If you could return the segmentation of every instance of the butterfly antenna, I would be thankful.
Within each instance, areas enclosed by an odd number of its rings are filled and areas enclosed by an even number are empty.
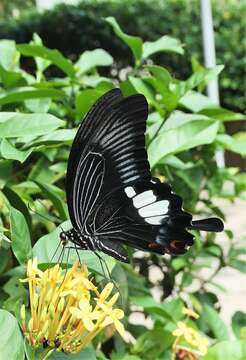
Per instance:
[[[61,224],[57,227],[60,227],[63,232],[65,232],[65,231]]]
[[[28,205],[28,209],[33,213],[46,220],[53,223],[55,222],[59,222],[60,220],[58,218],[54,217],[46,216],[42,214],[31,208],[30,203],[26,204]]]
[[[47,211],[49,211],[48,207],[39,199],[36,200],[42,205],[42,207]],[[52,216],[49,217],[52,219],[54,220],[52,221],[60,222],[60,219],[57,217],[52,215]]]

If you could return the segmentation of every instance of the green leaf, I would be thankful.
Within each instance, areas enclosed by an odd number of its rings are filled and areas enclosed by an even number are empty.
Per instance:
[[[246,340],[246,313],[245,313],[241,311],[236,311],[232,318],[232,327],[233,331],[237,338],[240,338]]]
[[[106,92],[114,88],[114,84],[113,83],[110,79],[96,75],[92,75],[86,76],[88,75],[83,75],[82,81],[84,86],[88,87],[89,88],[96,88],[96,90],[104,92]]]
[[[53,352],[48,358],[48,359],[55,360],[97,360],[95,353],[95,352],[92,347],[87,347],[79,352],[78,354],[69,354],[61,352]],[[25,340],[24,344],[26,356],[27,356],[27,360],[34,360],[33,357],[33,353],[32,348],[26,340]],[[36,348],[35,356],[35,360],[42,359],[45,353],[45,349],[41,348],[37,349]]]
[[[51,102],[51,98],[40,98],[36,99],[33,99],[25,100],[25,105],[27,109],[31,112],[36,113],[47,113],[50,107],[52,100]]]
[[[19,56],[16,50],[15,42],[11,40],[0,40],[0,64],[4,69],[9,70],[13,70],[17,63],[18,63],[19,57]]]
[[[25,44],[20,44],[16,46],[18,51],[24,56],[39,57],[43,59],[48,60],[59,68],[66,74],[71,77],[74,77],[75,73],[75,70],[73,65],[71,61],[63,56],[58,50],[55,50],[49,49],[41,45]]]
[[[81,91],[77,94],[75,103],[76,109],[76,113],[77,113],[79,117],[84,117],[91,107],[96,101],[99,97],[103,95],[104,91],[100,91],[95,89],[87,89]]]
[[[146,65],[145,68],[146,68],[155,76],[152,78],[148,78],[149,82],[150,81],[157,91],[159,93],[162,95],[161,103],[165,106],[166,110],[169,112],[173,111],[177,106],[179,100],[179,96],[173,91],[171,90],[171,86],[170,86],[173,80],[171,76],[168,71],[164,68],[160,66],[152,65]]]
[[[28,259],[32,257],[32,251],[30,235],[27,223],[26,222],[24,215],[18,210],[13,207],[10,207],[10,217],[11,233],[12,247],[14,254],[21,265],[26,263]]]
[[[180,100],[180,104],[184,106],[188,109],[194,112],[199,113],[218,120],[223,121],[236,121],[245,119],[245,115],[238,113],[233,112],[218,106],[214,103],[206,96],[194,91],[190,91],[184,95]]]
[[[34,57],[35,62],[37,67],[37,78],[40,78],[44,70],[50,66],[51,62],[48,60],[43,59],[45,58],[38,57]],[[33,36],[33,38],[31,42],[32,45],[41,45],[42,47],[43,43],[42,40],[37,33],[34,33]]]
[[[0,137],[5,138],[10,138],[17,137],[28,136],[32,133],[32,136],[44,135],[56,129],[64,124],[63,121],[50,114],[26,114],[7,112],[2,112],[0,115]]]
[[[203,360],[245,360],[246,358],[246,342],[244,341],[235,341],[229,340],[231,341],[223,341],[209,348],[208,352],[203,358]]]
[[[40,264],[44,264],[45,268],[50,263],[56,263],[58,260],[62,250],[62,246],[60,242],[60,238],[59,235],[62,230],[66,230],[71,229],[71,222],[67,221],[57,228],[52,232],[40,238],[36,243],[33,248],[33,255],[37,257]],[[71,264],[78,259],[78,254],[80,258],[81,262],[86,264],[90,270],[103,276],[105,276],[105,268],[103,272],[99,259],[95,254],[95,253],[91,251],[78,250],[78,253],[77,253],[75,249],[70,249],[68,260],[67,257],[67,251],[63,258],[64,264]],[[115,261],[112,257],[102,254],[99,255],[105,260],[110,272],[115,265]]]
[[[215,119],[223,121],[240,121],[245,120],[246,116],[245,115],[240,113],[236,113],[232,111],[228,110],[218,106],[214,106],[212,107],[204,107],[199,111],[200,113]]]
[[[33,150],[32,148],[25,151],[20,150],[13,146],[8,140],[4,138],[1,142],[0,149],[1,156],[6,159],[9,159],[16,160],[22,163],[27,159],[32,152]]]
[[[41,136],[35,140],[30,142],[23,146],[24,149],[27,148],[35,146],[44,145],[48,145],[61,144],[65,142],[71,142],[74,138],[76,134],[76,129],[60,129],[53,131],[45,135]],[[21,139],[18,140],[21,141]]]
[[[161,131],[157,137],[152,141],[148,148],[149,159],[151,167],[153,167],[162,159],[166,156],[172,154],[178,153],[182,151],[190,149],[199,145],[205,144],[209,144],[213,142],[215,138],[219,128],[219,121],[206,120],[200,121],[195,120],[195,121],[184,122],[184,123],[178,126],[165,131]]]
[[[128,35],[123,32],[114,17],[107,17],[105,20],[111,25],[115,33],[131,50],[133,54],[135,61],[136,64],[139,64],[142,57],[143,45],[142,39],[140,37],[132,36]]]
[[[19,86],[27,84],[21,73],[19,72],[9,71],[5,69],[4,68],[4,67],[0,65],[0,78],[4,88],[7,89],[9,89],[19,85]]]
[[[112,360],[141,360],[141,358],[137,356],[133,355],[123,354],[112,354]]]
[[[200,168],[197,168],[189,170],[187,169],[186,171],[178,170],[176,172],[176,176],[180,177],[187,186],[195,193],[194,195],[192,193],[192,196],[197,196],[195,195],[199,190],[202,179],[203,173],[202,173]]]
[[[228,255],[229,258],[232,259],[236,258],[241,255],[246,255],[246,248],[244,247],[232,246],[234,247],[231,247],[229,252]]]
[[[162,306],[168,314],[169,313],[174,320],[176,322],[182,318],[183,317],[182,310],[184,306],[184,304],[180,298],[176,298],[169,301],[164,302],[162,305]]]
[[[215,107],[216,105],[215,103],[211,101],[208,97],[204,95],[194,91],[189,91],[180,99],[179,103],[188,109],[194,112],[199,112],[205,108]]]
[[[159,106],[158,102],[155,100],[155,96],[149,85],[141,79],[136,77],[130,76],[129,75],[129,80],[130,82],[136,90],[137,93],[143,94],[146,98],[149,104],[154,106],[158,108]]]
[[[4,160],[0,160],[0,188],[1,190],[10,179],[11,179],[12,175],[12,170],[13,166],[12,161]]]
[[[149,57],[154,54],[160,52],[172,52],[177,53],[183,55],[184,51],[180,42],[180,41],[172,37],[165,35],[163,36],[157,40],[152,42],[145,42],[143,45],[143,58],[145,58]]]
[[[33,187],[33,183],[34,184],[32,180],[41,182],[44,183],[52,184],[55,180],[56,179],[53,172],[50,169],[51,162],[45,157],[40,157],[36,163],[34,165],[28,175],[28,180],[32,181],[32,186],[30,187]],[[35,189],[39,189],[38,188],[35,183]]]
[[[187,259],[183,257],[177,257],[173,259],[171,264],[173,269],[176,271],[178,271],[182,269],[188,265]]]
[[[0,349],[1,359],[22,360],[24,359],[24,345],[22,336],[16,318],[10,313],[4,310],[0,310],[0,338],[1,336]]]
[[[243,273],[246,273],[246,260],[230,259],[230,261],[229,265],[234,268]]]
[[[171,166],[177,169],[183,170],[187,170],[193,168],[198,165],[198,161],[197,163],[188,162],[184,162],[177,157],[173,155],[168,155],[170,156],[167,156],[161,160],[161,163],[164,164]]]
[[[7,186],[5,186],[2,191],[8,200],[11,206],[20,211],[25,217],[26,221],[28,225],[29,230],[31,233],[32,225],[32,219],[30,215],[27,207],[25,203],[22,199],[18,194],[17,192],[16,192],[11,188]]]
[[[185,288],[191,285],[193,280],[193,279],[192,275],[188,272],[184,272],[182,273],[181,284],[181,288]]]
[[[206,248],[206,252],[213,256],[217,257],[221,257],[222,253],[223,255],[223,251],[222,249],[219,245],[215,244],[214,244],[212,245],[211,245]]]
[[[132,304],[143,307],[146,312],[151,315],[155,314],[160,316],[169,321],[173,321],[172,313],[169,313],[166,308],[165,303],[164,305],[157,302],[151,297],[147,296],[140,296],[136,297],[131,297],[130,300],[131,304]]]
[[[206,323],[209,327],[210,329],[213,333],[215,338],[222,341],[222,340],[226,340],[229,338],[227,328],[225,324],[217,312],[214,308],[207,304],[203,304],[203,311],[204,319]]]
[[[4,105],[19,102],[21,102],[28,99],[47,98],[63,98],[65,97],[65,93],[63,91],[55,89],[37,89],[29,87],[18,87],[20,88],[13,89],[1,94],[0,97],[0,105]]]
[[[126,272],[123,267],[120,263],[117,263],[113,270],[111,274],[112,278],[113,279],[114,279],[118,287],[119,293],[120,293],[122,306],[125,307],[127,306],[128,298],[128,281]]]
[[[42,191],[42,194],[50,200],[53,204],[56,210],[57,210],[62,221],[64,221],[68,219],[68,215],[67,208],[65,204],[64,198],[61,197],[57,191],[57,188],[53,185],[51,185],[35,181],[35,183],[39,186]]]
[[[77,354],[67,354],[60,352],[55,352],[48,358],[51,360],[97,360],[95,353],[95,351],[91,348],[85,348]]]
[[[236,135],[232,136],[224,134],[220,134],[216,137],[216,141],[219,145],[223,146],[223,148],[228,150],[239,154],[243,156],[245,156],[246,154],[246,136],[238,137]]]
[[[174,111],[166,120],[162,128],[162,131],[166,131],[172,129],[174,129],[178,127],[188,123],[192,123],[193,121],[202,122],[206,120],[213,122],[213,119],[207,117],[203,115],[197,114],[189,114],[179,111]]]
[[[223,65],[219,65],[211,69],[202,69],[196,72],[192,75],[185,81],[179,81],[175,87],[175,91],[177,92],[180,97],[183,96],[189,91],[195,88],[199,85],[203,83],[205,84],[217,77],[219,73],[223,70],[224,66]]]
[[[0,266],[0,274],[2,274],[6,269],[8,265],[9,261],[11,257],[9,249],[4,248],[2,244],[3,241],[5,241],[5,235],[0,232]],[[9,239],[8,240],[9,242]]]
[[[109,66],[113,64],[113,59],[111,55],[103,49],[98,48],[98,49],[93,50],[89,51],[85,51],[80,57],[78,61],[77,61],[75,65],[79,68],[80,73],[85,73],[91,70],[96,67],[101,66]]]
[[[121,81],[119,85],[121,90],[124,97],[136,94],[137,92],[136,90],[129,80],[123,80],[125,81]]]
[[[172,82],[172,78],[168,70],[161,66],[155,65],[145,65],[144,68],[146,68],[159,80],[165,85],[167,86]]]
[[[150,360],[157,359],[159,355],[160,355],[166,350],[170,347],[174,339],[170,331],[166,331],[161,327],[157,327],[157,325],[154,329],[145,331],[137,340],[132,349],[132,353],[141,356],[142,359]]]
[[[21,283],[18,276],[16,277],[12,277],[4,284],[3,289],[9,296],[17,296],[21,297],[25,295],[26,295],[27,291],[23,285]]]

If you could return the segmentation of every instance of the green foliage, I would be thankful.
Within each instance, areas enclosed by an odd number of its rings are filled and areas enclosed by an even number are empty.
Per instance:
[[[241,341],[233,341],[229,342],[222,342],[218,344],[213,346],[209,351],[207,355],[204,358],[204,360],[221,360],[219,359],[229,360],[233,359],[238,360],[244,360],[246,356],[246,346],[245,342]]]
[[[16,319],[13,315],[8,312],[4,310],[0,310],[0,331],[2,342],[1,340],[0,351],[2,359],[10,358],[14,360],[24,360],[24,346],[21,333]]]
[[[18,260],[20,264],[24,264],[27,263],[27,260],[32,257],[32,252],[30,236],[29,230],[24,216],[21,212],[16,209],[11,207],[10,210],[10,221],[11,229],[12,249],[14,254]]]
[[[115,34],[130,48],[133,61],[128,57],[130,67],[123,78],[120,71],[114,76],[105,77],[105,69],[113,64],[113,58],[107,51],[100,48],[83,52],[77,62],[73,62],[57,51],[46,48],[35,34],[30,44],[15,45],[13,41],[0,41],[0,77],[1,81],[0,106],[0,203],[1,207],[0,230],[0,279],[2,286],[0,293],[0,303],[4,319],[0,321],[0,333],[17,338],[14,345],[19,359],[23,358],[23,345],[13,313],[18,319],[20,303],[28,304],[28,290],[17,281],[25,275],[24,263],[32,256],[37,256],[42,270],[59,260],[60,250],[56,253],[61,229],[68,229],[70,225],[65,198],[65,175],[70,146],[82,117],[98,97],[116,85],[120,87],[125,96],[136,93],[144,93],[149,104],[149,117],[147,123],[146,142],[153,175],[164,178],[171,183],[174,190],[184,198],[184,208],[196,215],[216,215],[225,219],[224,211],[216,205],[216,200],[226,201],[245,196],[246,184],[244,175],[234,168],[219,168],[215,160],[216,151],[227,148],[236,153],[245,154],[245,134],[240,132],[232,137],[226,134],[224,123],[229,120],[236,120],[244,116],[213,104],[203,93],[204,87],[209,80],[218,76],[223,67],[207,70],[193,60],[193,73],[181,80],[171,75],[177,68],[168,69],[153,62],[156,52],[170,53],[176,57],[180,57],[183,49],[178,41],[168,35],[149,42],[125,34],[114,18],[107,20],[108,30],[113,26]],[[72,358],[128,360],[170,359],[176,342],[173,333],[179,322],[186,322],[191,329],[202,332],[208,337],[211,346],[205,358],[209,360],[225,360],[223,349],[228,349],[227,354],[235,354],[235,359],[243,359],[245,355],[245,313],[236,313],[232,320],[233,331],[239,340],[231,342],[228,329],[219,315],[217,293],[219,285],[213,279],[226,265],[245,273],[245,246],[236,239],[230,229],[226,229],[227,243],[223,248],[215,235],[195,233],[196,238],[195,245],[182,257],[159,256],[145,254],[140,257],[131,254],[131,265],[119,264],[108,256],[104,256],[108,270],[120,289],[122,306],[126,314],[125,327],[136,340],[133,344],[124,342],[116,336],[104,334],[96,340],[91,349],[87,349],[77,356],[59,354],[52,355],[54,359]],[[93,253],[80,251],[81,261],[86,263],[99,282],[108,274]],[[149,329],[144,321],[141,326],[129,320],[136,310],[144,317],[149,317],[153,326]],[[21,68],[19,62],[31,56],[36,63],[35,71],[31,74]],[[186,317],[181,310],[189,303],[201,317],[196,321]],[[77,255],[76,250],[71,250],[68,260],[63,257],[62,263],[72,264]],[[204,278],[201,269],[208,268],[215,263],[208,278]],[[60,70],[60,77],[52,77],[48,71],[53,68]],[[155,301],[151,294],[153,289],[158,289],[160,301]],[[10,331],[5,333],[4,321],[13,324]],[[162,276],[153,280],[151,270],[158,271]],[[31,359],[30,350],[25,343],[26,358]],[[2,351],[10,351],[6,345]],[[230,182],[230,191],[225,185]],[[183,346],[190,346],[184,342]],[[101,352],[94,350],[101,348]]]
[[[31,41],[33,32],[37,32],[42,38],[46,46],[59,49],[62,53],[73,59],[78,58],[82,51],[98,48],[103,48],[109,52],[121,67],[127,65],[130,52],[126,45],[117,39],[112,39],[112,35],[106,23],[103,19],[107,17],[114,17],[125,30],[125,38],[138,44],[135,52],[136,60],[143,50],[146,58],[150,53],[170,49],[170,53],[156,54],[157,61],[173,71],[176,78],[186,79],[190,73],[190,61],[191,55],[195,55],[201,62],[203,58],[202,49],[199,1],[193,0],[158,0],[154,1],[142,0],[129,0],[125,1],[105,0],[101,1],[83,0],[78,6],[68,5],[60,5],[41,14],[33,9],[14,20],[0,21],[0,37],[13,39],[20,43]],[[242,80],[245,76],[245,30],[246,6],[244,1],[217,1],[213,0],[213,11],[217,59],[218,63],[223,63],[227,67],[220,77],[221,100],[223,106],[242,112],[246,108],[244,84]],[[142,49],[141,39],[148,41]],[[129,34],[138,35],[130,40]],[[27,61],[26,65],[28,69],[31,63]],[[178,56],[184,51],[186,56]],[[185,44],[182,49],[180,43]]]

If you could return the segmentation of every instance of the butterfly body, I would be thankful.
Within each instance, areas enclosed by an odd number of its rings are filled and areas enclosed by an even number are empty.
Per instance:
[[[68,207],[73,229],[61,233],[61,240],[70,240],[77,248],[104,252],[121,261],[128,261],[127,253],[123,245],[127,245],[137,249],[154,252],[158,254],[170,253],[175,255],[185,253],[188,247],[193,244],[193,235],[186,230],[201,227],[209,230],[213,224],[213,231],[221,230],[223,225],[219,219],[216,224],[212,219],[202,220],[195,226],[191,215],[182,209],[182,199],[171,191],[170,186],[151,176],[147,155],[144,136],[148,111],[147,103],[143,95],[134,95],[127,98],[122,97],[120,90],[114,89],[99,99],[89,112],[79,128],[73,143],[68,162],[66,188]]]

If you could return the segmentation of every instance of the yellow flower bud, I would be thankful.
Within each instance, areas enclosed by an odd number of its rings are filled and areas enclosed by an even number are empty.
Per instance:
[[[62,312],[64,308],[65,302],[64,298],[62,297],[59,302],[58,305],[57,311],[60,313]]]
[[[36,292],[33,296],[33,307],[36,308],[37,308],[38,304],[38,295]]]
[[[25,322],[26,316],[25,305],[24,304],[21,306],[20,315],[22,322]]]
[[[49,313],[52,320],[54,319],[55,315],[55,308],[53,304],[51,303],[49,306]]]
[[[31,333],[33,330],[33,318],[31,318],[28,323],[28,329]]]
[[[192,318],[198,319],[199,317],[199,315],[192,310],[184,307],[182,310],[182,312],[185,316],[186,315],[190,317],[194,317]]]
[[[48,291],[47,295],[45,297],[45,301],[46,303],[50,303],[51,299],[52,299],[53,291],[50,287],[50,289]]]

